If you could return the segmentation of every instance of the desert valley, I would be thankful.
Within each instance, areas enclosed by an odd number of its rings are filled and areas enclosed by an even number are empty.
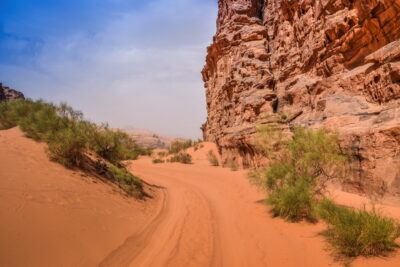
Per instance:
[[[57,104],[44,100],[32,100],[22,87],[15,90],[0,84],[0,266],[13,267],[133,266],[138,267],[238,266],[303,267],[350,266],[359,267],[400,267],[400,0],[219,0],[216,33],[207,51],[204,68],[201,72],[205,87],[207,118],[201,128],[203,137],[197,140],[169,137],[133,127],[111,127],[88,120],[83,113],[64,103]]]

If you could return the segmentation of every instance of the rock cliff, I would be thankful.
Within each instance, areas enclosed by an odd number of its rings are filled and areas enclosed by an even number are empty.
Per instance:
[[[162,149],[169,149],[172,142],[175,141],[186,141],[186,139],[162,136],[153,132],[147,130],[139,129],[131,126],[127,126],[121,129],[120,129],[128,134],[140,145],[147,148]]]
[[[4,86],[2,85],[4,84],[0,83],[0,101],[8,101],[20,99],[24,99],[24,95],[22,93]]]
[[[205,66],[202,73],[206,89],[208,118],[203,127],[205,140],[216,142],[225,162],[236,161],[245,167],[257,165],[261,161],[254,147],[254,136],[257,124],[269,123],[264,114],[272,114],[280,118],[287,126],[300,125],[317,128],[322,127],[338,130],[341,135],[341,145],[354,159],[349,177],[343,188],[366,193],[370,191],[382,193],[400,194],[400,0],[219,0],[219,12],[217,22],[217,32],[209,49]]]

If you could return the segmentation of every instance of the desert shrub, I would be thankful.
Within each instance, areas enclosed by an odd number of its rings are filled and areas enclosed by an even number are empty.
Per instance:
[[[102,157],[113,163],[116,163],[122,160],[136,160],[139,155],[148,155],[148,152],[142,148],[130,137],[126,133],[119,131],[114,131],[107,128],[109,127],[103,127],[99,128],[96,126],[90,128],[89,148]]]
[[[140,147],[136,142],[125,133],[108,129],[107,125],[103,125],[99,126],[83,119],[83,113],[74,110],[66,104],[63,103],[58,106],[41,101],[23,100],[18,101],[0,103],[0,110],[3,111],[0,116],[0,125],[1,129],[7,129],[18,125],[25,132],[27,136],[36,140],[44,141],[52,145],[55,151],[54,155],[73,155],[72,150],[77,151],[76,149],[72,149],[73,146],[80,145],[81,149],[89,149],[95,152],[100,156],[113,163],[123,160],[135,159],[140,155],[147,155],[151,153],[151,150]],[[69,144],[57,144],[62,142],[63,138],[68,138]],[[66,149],[65,153],[61,151],[64,147]],[[75,137],[77,140],[72,142]]]
[[[285,136],[279,131],[279,127],[274,126],[274,128],[264,128],[260,133],[262,138],[261,147],[261,151],[267,156],[270,161],[269,165],[254,172],[249,176],[254,182],[269,192],[267,202],[272,206],[274,213],[289,220],[298,220],[302,218],[310,219],[314,219],[313,209],[312,206],[318,196],[322,195],[328,181],[340,176],[346,158],[341,152],[338,143],[338,138],[337,134],[329,133],[323,130],[311,130],[300,127],[294,128],[291,139]],[[292,205],[297,202],[295,206]]]
[[[203,147],[203,141],[200,139],[196,140],[198,141],[194,141],[192,147],[193,145],[194,151],[196,151],[201,148]]]
[[[115,165],[118,165],[121,160],[136,159],[139,155],[152,153],[148,150],[141,147],[125,133],[108,129],[107,125],[101,125],[99,126],[84,119],[82,113],[63,103],[56,105],[42,101],[33,101],[28,99],[16,101],[0,103],[0,129],[7,129],[18,125],[27,136],[38,141],[43,141],[47,143],[48,147],[47,151],[51,159],[60,163],[70,168],[79,167],[84,155],[87,150],[91,151]]]
[[[236,161],[233,160],[229,162],[229,165],[228,165],[231,171],[238,171],[239,168],[236,162]]]
[[[161,151],[156,154],[161,158],[162,158],[166,157],[168,153],[163,151]]]
[[[332,201],[325,199],[319,205],[319,216],[327,222],[329,228],[326,234],[329,241],[341,254],[352,257],[360,255],[367,256],[377,256],[393,250],[399,247],[395,240],[400,237],[400,225],[393,219],[382,216],[374,209],[370,212],[365,209],[357,210],[335,205]]]
[[[165,160],[159,159],[155,159],[151,162],[154,164],[166,163],[165,162]]]
[[[191,164],[192,162],[192,157],[191,155],[187,153],[182,152],[175,155],[170,158],[170,162],[177,162],[185,164]]]
[[[193,142],[192,140],[182,141],[177,140],[172,142],[169,150],[169,154],[176,154],[189,148],[193,146]]]
[[[214,166],[219,166],[219,162],[217,157],[213,151],[211,150],[209,150],[207,154],[207,158],[211,165]]]
[[[312,189],[310,185],[307,181],[303,180],[297,180],[294,185],[289,185],[277,188],[276,190],[272,191],[270,195],[268,196],[267,203],[273,207],[272,211],[275,216],[279,216],[290,221],[297,221],[306,218],[309,220],[316,220],[315,211],[315,200],[312,194]]]
[[[70,168],[75,167],[80,167],[80,164],[83,158],[83,154],[87,147],[87,141],[85,136],[78,132],[67,128],[62,130],[58,131],[52,136],[51,140],[48,144],[48,153],[51,159],[60,163],[65,166]]]
[[[110,165],[107,172],[107,178],[111,181],[116,184],[122,189],[128,193],[133,196],[140,197],[142,196],[143,190],[143,186],[141,180],[122,168],[120,168],[114,165]]]

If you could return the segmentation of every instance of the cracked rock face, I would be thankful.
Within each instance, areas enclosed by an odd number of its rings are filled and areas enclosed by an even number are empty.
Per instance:
[[[400,0],[219,0],[219,11],[217,23],[217,31],[212,44],[209,48],[205,66],[202,72],[206,89],[208,118],[203,127],[205,140],[216,142],[226,164],[234,160],[246,167],[258,165],[262,161],[254,148],[254,136],[256,125],[266,123],[265,114],[284,116],[288,125],[302,125],[314,128],[322,127],[337,130],[341,133],[341,146],[354,157],[349,178],[343,186],[348,190],[396,194],[400,194]]]
[[[24,95],[22,93],[4,86],[0,82],[0,101],[10,101],[20,99],[24,99]]]

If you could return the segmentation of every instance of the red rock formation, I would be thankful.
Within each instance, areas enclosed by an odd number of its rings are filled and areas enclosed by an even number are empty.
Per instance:
[[[256,165],[259,161],[253,142],[256,124],[267,123],[263,114],[281,114],[289,125],[303,125],[311,127],[323,127],[340,130],[342,138],[342,146],[357,159],[345,188],[363,191],[387,192],[400,195],[400,0],[219,0],[219,13],[217,23],[217,32],[209,49],[205,67],[202,72],[206,87],[208,118],[203,127],[204,139],[216,142],[225,162],[236,160],[246,166]]]
[[[0,101],[8,101],[20,99],[24,99],[24,95],[22,93],[4,86],[0,82]]]

